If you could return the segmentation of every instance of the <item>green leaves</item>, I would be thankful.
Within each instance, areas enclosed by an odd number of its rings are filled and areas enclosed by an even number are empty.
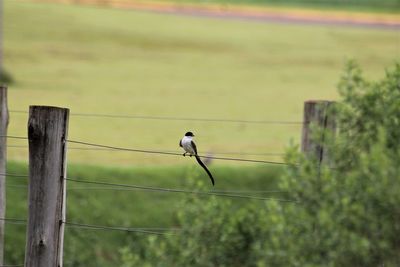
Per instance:
[[[295,229],[296,225],[292,222],[295,217],[301,219],[303,231],[297,232],[292,238],[290,256],[305,265],[316,266],[377,266],[381,265],[392,266],[398,265],[400,258],[396,253],[400,248],[399,237],[400,233],[399,208],[395,203],[399,203],[400,181],[399,157],[400,143],[399,129],[400,107],[399,83],[400,69],[398,64],[390,70],[381,82],[369,82],[365,80],[360,69],[354,62],[350,62],[339,84],[339,90],[343,99],[339,104],[336,112],[339,128],[338,136],[329,140],[326,144],[332,151],[332,169],[327,166],[322,166],[320,175],[315,171],[319,168],[312,161],[305,159],[302,155],[291,152],[289,160],[296,158],[300,164],[298,169],[291,168],[282,183],[283,188],[295,193],[304,204],[281,215],[286,221],[288,228]],[[314,240],[310,242],[312,235]]]
[[[349,62],[339,84],[339,88],[342,98],[335,110],[339,130],[335,138],[314,126],[314,138],[330,149],[330,167],[325,164],[319,167],[316,161],[301,154],[296,145],[288,149],[285,159],[289,165],[280,182],[280,189],[290,192],[290,197],[300,200],[300,204],[284,204],[273,201],[263,202],[251,202],[239,208],[232,202],[214,198],[202,199],[191,197],[183,200],[178,218],[178,223],[182,229],[181,234],[166,238],[152,237],[148,244],[149,255],[136,259],[136,264],[142,266],[330,266],[400,266],[400,260],[400,166],[400,64],[388,70],[385,78],[378,82],[369,82],[364,78],[360,69],[354,62]],[[322,133],[326,138],[319,139]]]

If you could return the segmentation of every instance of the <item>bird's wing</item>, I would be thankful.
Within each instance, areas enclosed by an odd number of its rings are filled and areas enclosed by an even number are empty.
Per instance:
[[[182,140],[179,141],[179,146],[182,147]]]
[[[196,156],[197,154],[197,148],[194,142],[192,141],[191,140],[191,144],[195,153]]]

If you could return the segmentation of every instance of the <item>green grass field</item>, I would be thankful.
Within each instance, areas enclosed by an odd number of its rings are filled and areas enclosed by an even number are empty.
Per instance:
[[[301,121],[303,101],[309,99],[334,99],[338,96],[335,88],[345,60],[352,58],[357,60],[372,79],[383,76],[383,69],[399,58],[399,37],[396,31],[362,28],[264,23],[167,15],[133,11],[59,4],[40,4],[7,0],[5,4],[5,66],[17,82],[9,88],[9,106],[11,110],[28,110],[29,105],[53,105],[71,108],[71,113],[94,113],[229,119]],[[178,140],[189,129],[196,133],[200,153],[235,152],[282,152],[291,139],[298,143],[301,132],[301,126],[179,121],[138,120],[81,117],[71,116],[68,138],[125,147],[179,151]],[[162,164],[187,164],[187,160],[175,157],[146,155],[123,152],[91,151],[70,151],[69,162],[114,165]],[[26,136],[27,114],[12,113],[8,134]],[[26,148],[10,148],[8,154],[10,159],[27,161]],[[10,145],[26,145],[25,141],[9,140]],[[265,159],[281,160],[277,157],[258,156]]]
[[[348,59],[353,58],[359,61],[371,80],[383,76],[383,69],[399,58],[399,37],[396,31],[361,28],[275,24],[169,15],[94,7],[51,4],[36,4],[25,1],[5,0],[5,65],[16,81],[9,89],[9,109],[27,111],[29,105],[53,105],[71,108],[71,113],[87,113],[228,119],[301,121],[303,101],[307,99],[337,99],[336,85],[344,63]],[[188,128],[196,133],[200,153],[234,152],[253,153],[282,152],[292,139],[297,144],[301,133],[301,125],[271,125],[236,123],[97,118],[70,116],[69,139],[136,148],[178,151],[178,140]],[[83,179],[161,187],[192,189],[199,180],[205,190],[209,190],[209,181],[204,172],[189,158],[138,154],[126,152],[71,150],[68,154],[68,176]],[[176,227],[176,214],[185,199],[185,195],[104,190],[97,188],[83,190],[84,185],[68,182],[67,221],[105,225],[148,227]],[[133,242],[141,243],[139,237],[124,233],[90,231],[67,228],[65,243],[65,266],[119,266],[119,249]],[[274,190],[282,173],[282,168],[261,165],[215,161],[210,167],[218,181],[215,189],[246,190]],[[9,177],[7,181],[7,218],[26,218],[26,181]],[[25,230],[22,225],[6,225],[6,259],[8,264],[19,264],[23,261]],[[9,173],[26,173],[27,150],[25,141],[8,139]],[[26,136],[27,114],[11,112],[9,135]],[[281,161],[281,157],[248,156],[248,157]],[[233,199],[233,208],[247,203]]]
[[[135,190],[125,190],[114,190],[109,186],[85,184],[67,181],[67,222],[97,225],[127,227],[179,227],[176,217],[181,207],[190,194],[158,192]],[[182,167],[158,167],[116,168],[82,165],[71,165],[68,174],[69,178],[91,181],[169,188],[207,191],[211,190],[208,178],[198,166]],[[138,248],[147,235],[122,232],[79,229],[67,227],[65,231],[64,257],[65,265],[73,267],[82,266],[120,266],[120,257],[119,250],[131,244],[133,239]],[[277,183],[282,172],[282,168],[261,166],[257,167],[222,167],[212,166],[215,177],[218,177],[217,184],[217,190],[277,190]],[[25,178],[7,177],[7,218],[25,219],[27,215],[27,182]],[[19,264],[24,261],[25,231],[24,225],[6,224],[5,248],[6,262],[10,264]],[[23,174],[27,173],[27,165],[10,161],[7,172]],[[263,201],[256,200],[221,198],[217,198],[222,201],[230,199],[234,208],[242,207],[252,202],[263,204]],[[274,198],[290,198],[287,193],[246,193],[246,195],[260,196]],[[201,197],[206,202],[210,200],[210,196]]]

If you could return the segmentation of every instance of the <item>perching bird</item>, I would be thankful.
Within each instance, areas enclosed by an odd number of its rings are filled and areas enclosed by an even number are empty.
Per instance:
[[[180,140],[179,144],[185,151],[186,152],[182,155],[185,156],[188,152],[190,156],[195,156],[195,157],[197,161],[200,165],[206,171],[210,178],[213,185],[214,187],[214,179],[211,173],[204,164],[201,160],[197,153],[197,148],[194,142],[193,141],[194,134],[191,132],[187,132],[184,137]]]

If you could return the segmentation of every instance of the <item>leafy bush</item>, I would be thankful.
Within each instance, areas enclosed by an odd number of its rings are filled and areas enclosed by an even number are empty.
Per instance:
[[[400,141],[400,64],[387,72],[386,77],[380,82],[372,83],[365,80],[358,66],[350,62],[339,84],[339,89],[342,99],[337,105],[336,111],[339,128],[336,138],[325,144],[332,153],[332,169],[324,165],[319,177],[317,164],[296,152],[288,153],[287,160],[292,163],[286,178],[282,184],[282,188],[289,190],[303,203],[297,207],[291,208],[282,214],[286,221],[296,223],[300,230],[293,237],[290,254],[292,258],[288,263],[304,266],[398,266],[400,262],[399,250],[400,246],[400,225],[399,221],[400,181]],[[301,162],[299,169],[295,166],[295,162]]]
[[[381,82],[369,82],[365,80],[358,66],[350,61],[339,84],[341,99],[336,106],[335,112],[339,128],[336,138],[326,138],[325,144],[331,151],[331,166],[322,165],[320,169],[314,159],[306,157],[298,152],[298,147],[293,147],[288,150],[286,158],[289,165],[280,185],[281,189],[289,191],[291,198],[297,199],[299,203],[279,203],[278,201],[252,202],[237,209],[233,203],[214,199],[206,199],[190,198],[183,201],[178,221],[182,230],[179,234],[165,237],[149,237],[146,249],[139,254],[127,247],[121,251],[126,267],[133,266],[312,266],[400,266],[400,163],[400,65],[396,64]]]

